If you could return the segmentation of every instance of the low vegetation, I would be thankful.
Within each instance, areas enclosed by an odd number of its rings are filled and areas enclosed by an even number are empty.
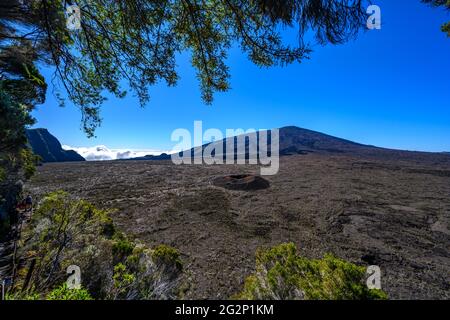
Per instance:
[[[46,300],[92,300],[92,298],[88,291],[84,289],[72,289],[68,288],[67,284],[65,282],[64,284],[59,287],[58,287],[53,290],[47,295]]]
[[[5,297],[6,300],[59,300],[93,300],[93,299],[89,292],[83,288],[77,289],[69,288],[66,283],[65,283],[60,286],[55,288],[45,296],[35,292],[30,293],[22,292],[8,293]]]
[[[258,251],[256,257],[256,272],[246,279],[243,291],[234,298],[251,300],[258,299],[295,300],[299,299],[312,300],[342,300],[387,299],[387,295],[383,291],[368,289],[364,282],[366,271],[364,267],[358,266],[330,255],[325,255],[324,259],[308,259],[298,255],[296,246],[292,243],[277,246],[271,249]]]
[[[9,60],[1,61],[0,75],[0,130],[0,240],[10,231],[10,222],[14,223],[14,209],[22,190],[22,182],[28,179],[35,173],[38,157],[34,155],[27,144],[26,128],[35,123],[31,113],[34,103],[43,102],[42,93],[38,92],[45,85],[36,69],[18,62],[19,58],[13,53]],[[3,74],[10,74],[13,79],[6,79]],[[3,59],[9,53],[1,51]]]
[[[10,299],[85,300],[90,299],[177,299],[182,271],[182,264],[177,250],[168,246],[160,246],[153,250],[138,242],[131,239],[115,228],[110,216],[113,211],[101,210],[84,200],[72,199],[66,192],[58,191],[47,195],[40,203],[24,233],[22,241],[21,252],[25,266],[19,270],[19,276],[13,291],[9,295]],[[80,267],[82,289],[73,291],[65,285],[68,275],[66,271],[69,265],[76,265]]]
[[[118,300],[145,299],[173,299],[180,298],[185,284],[181,280],[183,272],[183,264],[177,249],[163,244],[152,249],[130,238],[115,228],[111,218],[112,211],[102,210],[83,200],[71,198],[69,194],[61,191],[49,194],[40,202],[24,232],[20,251],[23,258],[23,267],[18,270],[18,278],[13,289],[7,294],[7,299],[36,300],[81,300],[104,299]],[[380,290],[369,290],[364,282],[365,268],[328,255],[321,259],[309,259],[299,256],[295,244],[290,243],[280,245],[268,250],[259,250],[256,255],[256,272],[246,279],[243,291],[233,298],[242,299],[386,299],[387,295]],[[68,276],[66,271],[69,265],[78,265],[81,271],[81,287],[77,289],[69,289],[66,283]]]

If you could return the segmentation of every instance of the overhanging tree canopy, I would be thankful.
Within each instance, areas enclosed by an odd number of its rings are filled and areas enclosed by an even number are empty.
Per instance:
[[[422,0],[422,2],[430,4],[437,7],[439,6],[443,6],[447,9],[450,10],[450,0]],[[447,33],[450,38],[450,22],[446,22],[448,23],[443,24],[441,30],[442,28],[442,31]]]
[[[308,30],[312,30],[320,43],[341,43],[356,35],[366,21],[365,4],[363,0],[198,0],[130,0],[126,1],[106,0],[73,1],[55,0],[5,0],[0,6],[0,45],[10,45],[19,41],[31,41],[41,60],[51,63],[56,67],[56,78],[68,94],[69,99],[82,110],[84,129],[89,136],[93,135],[95,129],[100,123],[99,108],[104,100],[102,93],[105,89],[119,97],[126,95],[120,83],[124,78],[139,98],[142,106],[149,100],[149,87],[160,81],[164,81],[170,86],[177,84],[176,54],[187,51],[191,53],[191,64],[196,68],[203,100],[207,103],[212,103],[214,91],[226,91],[229,87],[229,71],[226,64],[227,52],[232,45],[238,44],[251,61],[260,66],[286,65],[307,58],[311,50],[303,38]],[[81,30],[71,31],[66,28],[65,8],[75,3],[81,8]],[[281,36],[282,26],[298,28],[298,44],[294,46],[286,45]]]

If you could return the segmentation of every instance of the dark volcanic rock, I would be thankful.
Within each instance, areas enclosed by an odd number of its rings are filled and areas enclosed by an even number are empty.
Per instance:
[[[301,255],[310,258],[320,258],[329,253],[365,267],[374,264],[380,267],[382,273],[381,284],[391,299],[450,299],[448,276],[450,272],[450,257],[448,248],[450,243],[450,176],[441,173],[450,171],[449,155],[410,153],[399,158],[362,157],[345,154],[313,154],[285,156],[280,159],[280,169],[277,175],[265,177],[271,187],[254,192],[236,191],[211,185],[212,180],[218,177],[231,177],[229,181],[243,182],[249,175],[257,176],[260,167],[248,165],[189,165],[177,166],[168,161],[130,161],[51,163],[38,167],[39,173],[24,188],[36,199],[41,199],[47,192],[63,189],[74,196],[86,199],[103,208],[117,208],[113,218],[117,227],[151,247],[164,243],[176,247],[182,254],[183,264],[188,266],[190,287],[185,295],[185,299],[226,299],[241,291],[245,279],[254,270],[256,250],[262,247],[270,247],[286,242],[295,242]]]
[[[164,153],[163,153],[159,155],[147,155],[143,157],[140,157],[128,159],[125,160],[169,160],[171,159],[171,155]]]
[[[450,272],[450,173],[450,156],[446,154],[402,151],[367,146],[296,127],[288,127],[280,130],[280,149],[291,155],[280,157],[280,169],[277,175],[265,177],[270,187],[253,192],[235,192],[246,188],[259,186],[261,181],[257,175],[261,168],[256,165],[187,165],[177,166],[168,161],[124,161],[46,164],[38,168],[39,174],[26,185],[26,191],[38,200],[51,191],[63,189],[77,197],[84,198],[104,208],[117,208],[113,218],[117,227],[150,246],[166,243],[177,248],[182,254],[183,264],[188,266],[190,287],[185,294],[185,299],[226,299],[241,291],[245,278],[254,271],[256,250],[286,242],[296,243],[301,255],[310,258],[320,258],[329,253],[365,267],[374,264],[380,267],[382,274],[382,287],[392,299],[450,299],[448,276]]]
[[[295,154],[305,155],[310,153],[323,154],[340,154],[351,153],[352,155],[363,154],[369,154],[389,152],[390,150],[368,145],[364,145],[318,132],[293,126],[279,128],[279,154],[282,156],[297,155]],[[243,155],[245,152],[245,159],[249,159],[249,140],[246,136],[245,138],[245,150],[238,150],[237,146],[238,136],[228,138],[215,142],[204,144],[204,145],[180,152],[180,156],[190,153],[193,158],[196,155],[202,155],[205,148],[209,146],[213,150],[212,155],[217,158],[222,157],[224,161],[229,155],[236,160],[239,154]],[[158,156],[148,156],[135,158],[132,160],[170,160],[172,156],[165,154]],[[268,143],[268,155],[271,155],[271,139],[272,131],[267,131]],[[261,130],[255,134],[257,145],[257,151],[260,147]],[[228,144],[232,139],[234,146],[232,150],[227,149]]]
[[[82,161],[86,161],[83,157],[74,151],[72,150],[64,150],[61,145],[57,138],[50,134],[47,129],[30,129],[26,131],[28,140],[34,153],[38,155],[42,158],[43,162],[61,162]]]
[[[231,190],[241,190],[246,191],[266,189],[270,187],[270,183],[266,180],[260,176],[248,175],[231,175],[227,176],[221,177],[214,179],[213,184],[217,186]]]
[[[368,150],[381,149],[376,147],[357,143],[318,132],[293,126],[290,126],[279,129],[280,143],[280,154],[289,154],[295,151],[295,153],[306,153],[310,152],[319,153],[344,153],[353,152],[351,153],[363,152]]]

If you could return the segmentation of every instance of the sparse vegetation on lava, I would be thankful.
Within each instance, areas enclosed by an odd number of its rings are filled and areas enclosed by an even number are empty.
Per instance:
[[[328,254],[323,259],[308,259],[298,255],[296,246],[292,243],[286,243],[267,250],[259,250],[256,255],[256,263],[255,272],[245,280],[244,289],[234,298],[249,300],[266,300],[270,299],[283,300],[371,300],[387,299],[386,293],[377,289],[369,289],[365,283],[366,268],[345,261]]]
[[[168,246],[160,246],[153,250],[137,241],[131,239],[116,228],[110,216],[112,211],[98,209],[87,201],[71,198],[67,192],[57,191],[44,196],[24,232],[21,250],[22,261],[19,276],[9,297],[16,299],[86,299],[90,298],[99,299],[173,299],[177,297],[182,271],[182,264],[175,249]],[[65,284],[68,275],[66,273],[67,266],[76,265],[81,269],[82,291],[69,292]]]

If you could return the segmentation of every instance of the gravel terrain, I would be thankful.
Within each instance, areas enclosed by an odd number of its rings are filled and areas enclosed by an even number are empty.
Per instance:
[[[382,271],[382,286],[392,299],[450,299],[450,156],[432,154],[402,153],[402,156],[360,156],[313,154],[281,157],[280,171],[277,175],[266,177],[271,187],[258,190],[229,190],[213,184],[214,180],[227,175],[258,174],[260,169],[255,166],[221,165],[211,166],[191,165],[175,166],[171,162],[157,161],[130,161],[59,163],[47,164],[39,167],[38,173],[25,187],[36,199],[51,191],[62,189],[77,197],[88,199],[103,208],[118,208],[113,216],[116,223],[122,230],[151,246],[163,243],[180,249],[190,286],[184,298],[209,299],[226,299],[241,289],[245,277],[252,273],[256,248],[271,246],[290,241],[295,243],[303,255],[317,258],[328,252],[362,265],[378,264]]]

